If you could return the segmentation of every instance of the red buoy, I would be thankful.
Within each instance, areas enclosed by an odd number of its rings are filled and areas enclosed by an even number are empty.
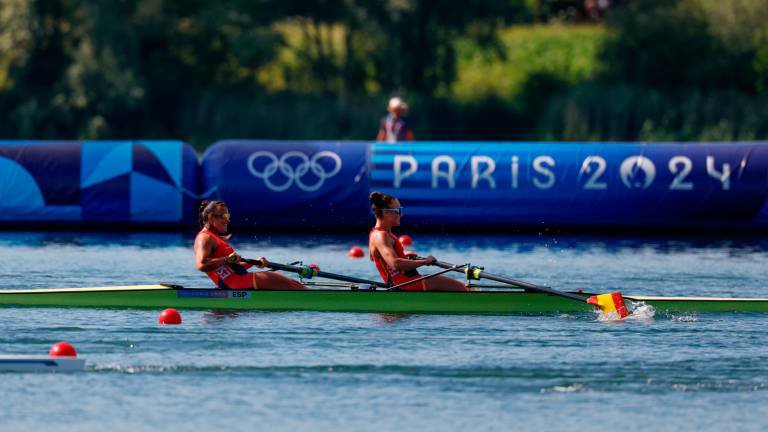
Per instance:
[[[77,353],[75,349],[72,345],[65,341],[60,342],[56,343],[50,348],[49,353],[49,357],[76,357]]]
[[[170,308],[166,308],[168,309],[163,310],[160,315],[158,321],[160,324],[167,325],[174,325],[182,323],[182,318],[180,313],[176,309]]]
[[[321,270],[320,268],[317,264],[313,263],[312,263],[308,265],[310,266],[308,267],[310,267],[316,270],[316,271],[320,271]]]
[[[365,255],[364,254],[363,250],[359,247],[358,246],[354,246],[349,250],[348,255],[351,258],[361,258]]]
[[[405,234],[401,236],[400,236],[398,240],[401,245],[405,247],[411,246],[413,245],[413,241],[410,235]]]

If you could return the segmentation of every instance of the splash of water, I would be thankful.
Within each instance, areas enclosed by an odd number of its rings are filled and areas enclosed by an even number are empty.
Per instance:
[[[698,320],[698,316],[694,314],[684,314],[682,315],[675,315],[671,316],[672,321],[675,322],[697,322]]]
[[[656,312],[654,307],[643,302],[638,302],[636,303],[628,303],[630,311],[629,315],[623,319],[619,316],[617,312],[613,312],[605,313],[598,311],[597,322],[617,322],[633,320],[646,321],[653,320]]]
[[[584,392],[589,390],[583,384],[579,383],[573,383],[575,384],[564,386],[554,386],[549,389],[542,389],[540,393],[546,393],[550,392],[557,393],[567,393]]]
[[[643,302],[637,302],[633,307],[631,313],[626,319],[641,320],[653,320],[656,310],[653,306],[646,304]]]
[[[599,311],[597,311],[597,321],[600,322],[612,323],[613,322],[619,322],[623,321],[616,311],[606,313]]]

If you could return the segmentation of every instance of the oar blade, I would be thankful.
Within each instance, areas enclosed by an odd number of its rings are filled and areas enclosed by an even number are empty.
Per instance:
[[[602,312],[608,314],[616,314],[621,319],[625,318],[629,315],[628,310],[625,304],[624,299],[620,292],[614,292],[614,293],[595,295],[588,298],[587,303],[591,304],[601,309]]]

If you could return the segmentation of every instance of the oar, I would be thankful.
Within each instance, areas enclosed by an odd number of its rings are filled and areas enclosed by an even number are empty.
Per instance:
[[[504,283],[526,289],[545,293],[570,299],[576,301],[591,304],[598,307],[605,313],[616,312],[621,319],[629,315],[622,296],[619,292],[586,297],[577,294],[556,290],[551,288],[530,283],[486,272],[483,268],[475,266],[458,266],[446,262],[436,261],[433,265],[446,269],[450,269],[459,272],[464,273],[468,279],[478,280],[482,278]]]
[[[390,286],[384,283],[360,278],[322,271],[307,265],[291,265],[272,262],[268,262],[266,266],[272,269],[291,272],[297,274],[303,278],[310,279],[313,277],[320,277],[354,283],[361,284],[366,284],[380,288],[387,288]],[[246,262],[258,266],[262,266],[262,261],[255,259],[242,259]]]
[[[443,270],[411,280],[389,287],[388,290],[392,291],[396,291],[405,286],[428,279],[441,275],[450,271],[457,271],[461,268],[467,267],[470,264],[466,264],[462,265],[458,265],[451,267],[446,268]]]

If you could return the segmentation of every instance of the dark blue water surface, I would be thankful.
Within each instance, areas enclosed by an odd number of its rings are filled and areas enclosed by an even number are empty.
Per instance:
[[[67,374],[35,373],[0,373],[0,430],[227,430],[457,430],[768,430],[768,316],[760,314],[683,314],[617,323],[598,322],[594,315],[441,316],[437,315],[387,316],[376,314],[291,312],[287,313],[184,311],[182,326],[158,326],[158,311],[91,309],[0,309],[0,354],[46,354],[52,343],[68,339],[88,362],[86,372]],[[635,294],[741,296],[768,296],[768,239],[689,239],[552,236],[416,236],[415,250],[454,262],[472,262],[502,274],[563,289],[614,290]],[[191,234],[147,234],[0,233],[0,271],[6,288],[63,287],[136,284],[170,281],[189,286],[210,286],[210,281],[194,270]],[[372,278],[375,273],[369,260],[350,260],[345,254],[350,246],[367,242],[363,236],[288,236],[242,235],[232,240],[242,255],[284,262],[299,260],[318,263],[325,270]]]

